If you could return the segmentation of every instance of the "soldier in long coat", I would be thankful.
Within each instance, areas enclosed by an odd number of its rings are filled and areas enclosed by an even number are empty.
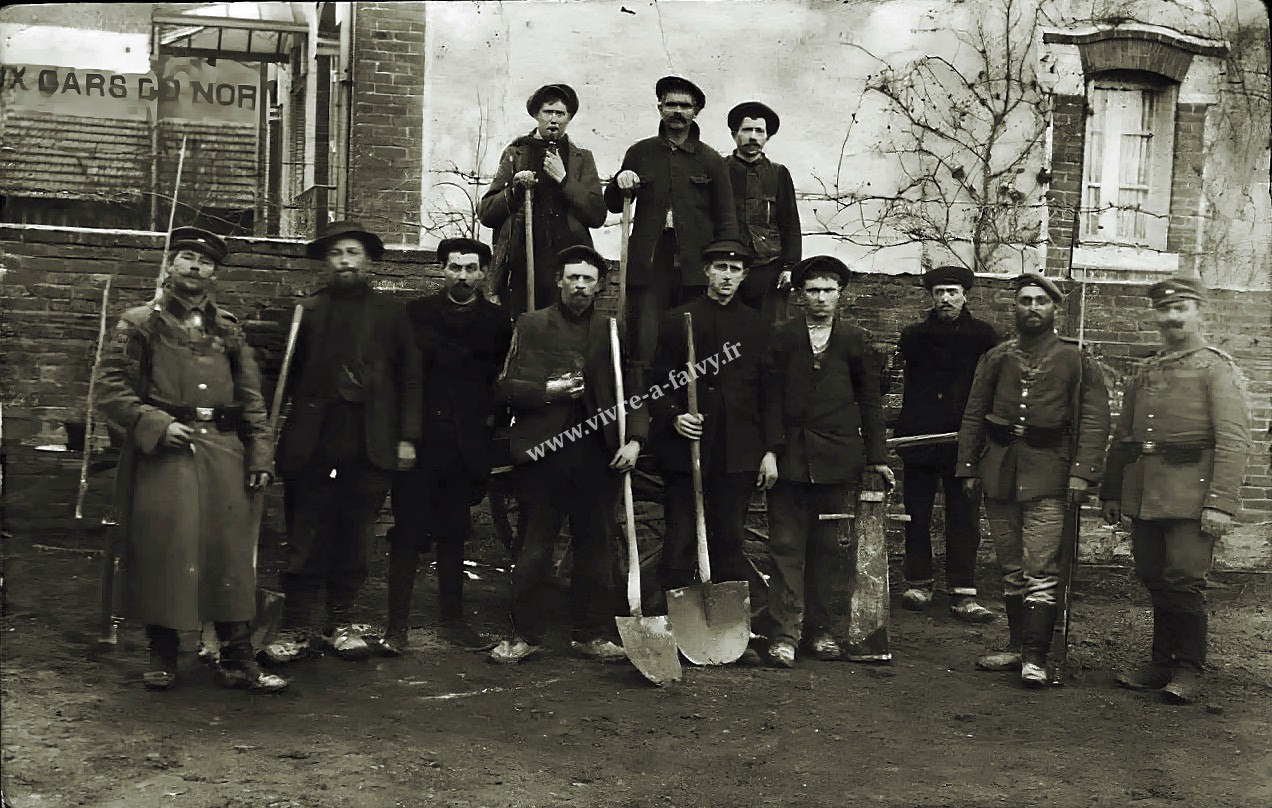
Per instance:
[[[1174,278],[1154,284],[1149,290],[1163,344],[1161,351],[1144,361],[1128,383],[1102,489],[1103,515],[1109,524],[1118,524],[1124,516],[1132,519],[1131,541],[1136,573],[1150,594],[1154,613],[1151,659],[1137,670],[1123,672],[1115,679],[1119,685],[1138,690],[1160,690],[1167,703],[1189,703],[1197,698],[1206,657],[1208,625],[1204,590],[1215,541],[1227,532],[1240,508],[1240,489],[1250,445],[1249,413],[1243,376],[1232,357],[1208,344],[1200,332],[1205,289],[1199,279]]]
[[[248,491],[268,484],[272,471],[272,445],[256,360],[235,316],[215,304],[212,291],[216,269],[228,253],[220,237],[194,228],[178,228],[171,235],[172,256],[161,293],[154,302],[125,311],[99,369],[100,408],[105,418],[129,436],[119,468],[117,505],[128,527],[120,562],[125,616],[144,623],[150,644],[150,664],[143,681],[150,689],[167,689],[175,684],[180,631],[193,631],[212,620],[221,643],[219,683],[260,692],[282,690],[287,680],[263,673],[254,661],[249,623],[255,615],[255,552]]]

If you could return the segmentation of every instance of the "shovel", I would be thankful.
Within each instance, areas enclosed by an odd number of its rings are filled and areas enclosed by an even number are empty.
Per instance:
[[[628,560],[627,593],[630,617],[616,616],[616,624],[628,658],[645,678],[658,685],[679,681],[681,677],[681,667],[674,638],[666,616],[643,617],[641,607],[640,561],[635,527],[634,504],[630,472],[623,473],[623,491]],[[626,416],[617,319],[610,319],[610,339],[617,394],[618,418],[618,439],[620,447],[626,443]]]
[[[714,665],[733,663],[745,653],[750,639],[750,605],[747,581],[732,581],[715,584],[710,581],[710,564],[707,538],[699,441],[695,440],[690,443],[693,484],[694,488],[698,562],[700,583],[667,592],[667,609],[677,645],[686,658],[698,665]],[[691,313],[685,312],[689,380],[687,386],[689,413],[698,415],[694,339]]]

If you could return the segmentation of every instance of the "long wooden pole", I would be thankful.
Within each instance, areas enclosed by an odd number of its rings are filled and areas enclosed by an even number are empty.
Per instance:
[[[697,556],[700,579],[700,583],[710,583],[711,577],[707,532],[706,528],[700,440],[691,440],[690,446],[692,478],[695,507],[695,526],[697,542]],[[685,311],[684,316],[687,347],[688,371],[687,397],[689,414],[698,415],[698,399],[696,381],[696,358],[692,314]]]
[[[533,225],[533,187],[526,187],[524,201],[524,226],[526,259],[525,263],[526,271],[526,312],[535,311],[535,279]]]
[[[103,289],[99,321],[99,329],[94,359],[89,379],[86,408],[84,442],[75,511],[76,520],[83,518],[83,506],[87,489],[90,458],[92,451],[92,439],[94,428],[95,396],[95,381],[99,371],[106,330],[112,276],[107,276]]]
[[[168,224],[163,249],[160,272],[157,280],[155,292],[157,296],[166,278],[172,232],[174,227],[176,213],[186,153],[187,135],[183,135],[176,174]]]

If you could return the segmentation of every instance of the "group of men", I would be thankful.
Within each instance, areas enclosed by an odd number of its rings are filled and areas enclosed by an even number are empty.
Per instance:
[[[602,662],[626,656],[612,640],[614,511],[622,480],[645,453],[662,475],[666,528],[657,577],[662,592],[696,582],[692,445],[697,444],[713,580],[748,580],[742,539],[754,493],[766,492],[772,567],[767,653],[772,665],[791,667],[802,650],[819,659],[839,659],[830,594],[837,572],[838,528],[822,514],[843,513],[866,469],[893,483],[885,442],[886,363],[866,332],[843,317],[841,299],[851,271],[833,256],[802,258],[790,174],[762,153],[780,119],[758,101],[737,105],[727,117],[738,148],[727,160],[700,141],[696,122],[706,95],[685,78],[658,81],[659,134],[635,144],[603,192],[592,155],[564,134],[580,103],[567,84],[541,86],[526,103],[537,127],[508,146],[478,214],[498,234],[494,249],[469,237],[441,241],[442,289],[405,305],[369,284],[384,242],[357,222],[332,222],[307,248],[326,268],[325,284],[305,300],[284,396],[290,407],[275,451],[252,353],[234,316],[215,305],[215,273],[229,253],[222,239],[191,227],[174,230],[164,288],[154,302],[125,312],[99,372],[104,415],[130,435],[119,493],[130,528],[122,560],[126,614],[146,625],[152,651],[144,684],[162,690],[175,684],[179,632],[213,621],[221,641],[219,675],[223,684],[271,693],[288,685],[257,662],[285,663],[319,650],[347,659],[404,653],[420,556],[436,547],[441,621],[460,643],[471,637],[463,606],[463,551],[471,507],[483,498],[492,464],[492,425],[508,413],[513,474],[521,510],[521,543],[512,573],[512,632],[489,652],[491,662],[518,663],[543,647],[554,544],[567,515],[571,524],[570,628],[575,650]],[[939,267],[923,275],[932,310],[900,337],[906,382],[897,436],[959,432],[958,443],[903,452],[907,527],[904,606],[921,609],[932,600],[931,515],[937,485],[945,486],[947,583],[955,618],[982,623],[996,616],[975,600],[980,492],[1001,564],[1012,649],[981,661],[985,668],[1019,667],[1026,686],[1042,684],[1053,623],[1065,500],[1078,503],[1101,478],[1109,426],[1108,394],[1098,365],[1053,329],[1060,289],[1038,274],[1014,281],[1015,338],[1004,342],[964,305],[975,276],[963,267]],[[1182,701],[1194,698],[1205,649],[1204,577],[1213,540],[1232,522],[1248,430],[1238,369],[1199,337],[1201,285],[1179,278],[1150,289],[1165,347],[1133,378],[1101,493],[1107,520],[1131,516],[1137,567],[1157,614],[1152,665],[1123,679],[1130,686],[1162,687]],[[256,574],[251,500],[276,474],[283,479],[287,532],[282,632],[256,655],[251,639]],[[595,303],[611,269],[588,233],[631,196],[636,206],[628,253],[626,330],[617,344]],[[373,633],[353,622],[350,612],[366,576],[375,517],[392,491],[386,630]],[[1185,382],[1198,390],[1186,403],[1163,393]],[[792,286],[802,305],[789,317],[783,307]],[[685,315],[691,315],[695,367],[690,367]],[[666,608],[654,595],[645,613]]]

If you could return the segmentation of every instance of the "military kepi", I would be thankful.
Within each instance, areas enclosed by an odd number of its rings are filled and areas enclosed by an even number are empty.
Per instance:
[[[1200,279],[1180,277],[1174,277],[1154,284],[1148,289],[1148,294],[1154,307],[1159,307],[1169,305],[1179,301],[1191,299],[1201,302],[1207,299],[1207,290]]]
[[[328,223],[321,231],[318,237],[307,245],[306,252],[308,258],[320,260],[324,258],[329,243],[342,238],[352,238],[361,241],[365,247],[369,256],[374,260],[380,260],[384,251],[384,244],[379,236],[371,232],[358,221],[346,220]]]
[[[657,99],[661,100],[667,93],[676,92],[689,94],[694,98],[696,106],[699,110],[705,108],[706,94],[695,84],[687,79],[677,76],[667,76],[658,80],[655,87]]]
[[[210,258],[218,264],[222,263],[230,251],[222,238],[210,232],[194,227],[179,227],[172,230],[169,248],[172,254],[184,249],[194,250]]]
[[[753,256],[749,248],[735,240],[720,240],[711,243],[704,248],[702,254],[703,260],[710,261],[714,259],[739,260],[745,265],[749,265]]]
[[[804,259],[793,266],[791,282],[794,288],[802,288],[808,275],[814,272],[828,272],[838,276],[841,286],[846,286],[849,278],[850,272],[847,266],[840,260],[832,256],[824,255],[818,255]]]
[[[1013,278],[1012,283],[1013,291],[1017,292],[1025,286],[1037,286],[1043,289],[1048,296],[1057,304],[1063,301],[1064,295],[1055,283],[1041,275],[1034,273],[1025,273]]]
[[[925,288],[930,290],[936,286],[953,285],[960,285],[966,290],[970,290],[974,286],[975,278],[974,273],[966,267],[955,265],[944,265],[932,269],[924,273],[922,277],[922,283]]]

